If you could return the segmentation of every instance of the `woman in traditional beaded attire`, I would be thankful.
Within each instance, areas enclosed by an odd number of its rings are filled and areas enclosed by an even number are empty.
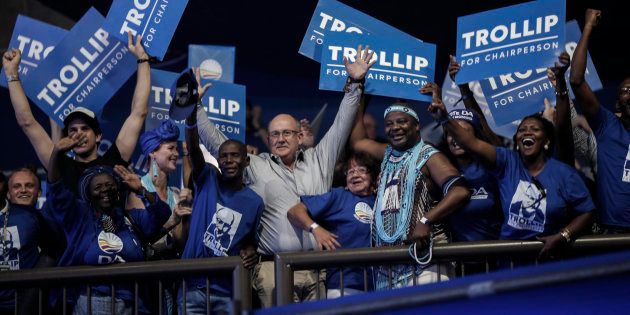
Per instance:
[[[389,144],[381,144],[367,138],[362,123],[362,118],[360,113],[356,119],[351,141],[354,150],[367,153],[378,159],[383,159],[374,214],[373,239],[375,247],[394,246],[406,243],[422,242],[425,246],[431,241],[440,242],[448,242],[440,221],[467,202],[470,194],[464,180],[444,155],[430,145],[424,143],[420,137],[419,119],[414,110],[404,105],[394,104],[385,111],[385,129]],[[399,265],[392,267],[392,287],[408,286],[414,283],[425,283],[437,281],[440,274],[442,279],[448,279],[449,270],[446,266],[430,265],[420,267]],[[388,268],[376,268],[376,289],[389,287]]]

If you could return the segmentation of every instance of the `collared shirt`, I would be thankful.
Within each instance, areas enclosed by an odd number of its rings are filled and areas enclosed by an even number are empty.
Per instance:
[[[351,84],[350,88],[345,94],[332,126],[316,146],[302,151],[298,151],[293,169],[285,165],[278,157],[268,153],[262,153],[258,155],[250,155],[250,164],[245,171],[246,183],[264,200],[265,208],[261,218],[258,249],[260,253],[267,255],[288,251],[302,251],[311,250],[317,247],[313,235],[293,225],[288,221],[287,213],[290,208],[300,202],[300,196],[307,195],[318,195],[328,192],[331,187],[335,164],[341,153],[352,128],[353,123],[359,103],[361,92],[358,84]],[[227,138],[208,120],[207,115],[202,108],[198,108],[197,116],[200,140],[215,156],[219,147]]]

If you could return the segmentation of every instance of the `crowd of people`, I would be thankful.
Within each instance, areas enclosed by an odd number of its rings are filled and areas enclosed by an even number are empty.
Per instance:
[[[487,240],[538,240],[545,244],[538,259],[551,259],[565,246],[585,233],[630,233],[630,111],[630,77],[619,86],[616,114],[601,106],[585,79],[587,43],[602,13],[592,9],[586,11],[586,24],[572,59],[564,52],[547,72],[556,94],[556,108],[523,118],[512,139],[502,139],[491,130],[468,84],[459,85],[463,105],[449,112],[443,104],[439,86],[430,82],[418,92],[432,95],[429,111],[442,128],[443,140],[435,144],[421,139],[419,112],[399,101],[385,109],[382,121],[387,139],[376,139],[374,128],[379,120],[365,114],[369,101],[363,94],[365,78],[374,62],[369,48],[359,46],[356,61],[343,60],[348,75],[343,98],[331,127],[317,143],[308,123],[285,113],[275,116],[265,129],[260,120],[260,109],[253,108],[248,120],[248,136],[270,149],[254,149],[219,132],[199,102],[210,87],[201,83],[198,69],[182,73],[173,92],[173,106],[185,116],[184,175],[182,188],[167,186],[180,158],[178,148],[179,128],[169,119],[156,129],[140,133],[148,111],[151,69],[140,36],[128,39],[128,49],[138,60],[137,79],[130,112],[110,150],[99,156],[96,152],[103,133],[93,111],[80,106],[65,118],[61,136],[51,137],[34,118],[17,73],[22,54],[16,48],[5,52],[2,59],[15,116],[47,172],[47,202],[40,211],[35,206],[42,184],[31,168],[21,168],[0,179],[1,224],[0,271],[50,266],[102,265],[156,259],[190,259],[210,257],[240,256],[245,267],[252,270],[252,288],[262,308],[273,306],[275,282],[273,258],[275,253],[370,247],[410,246],[410,253],[419,264],[371,268],[366,279],[362,268],[296,271],[294,277],[294,301],[307,301],[323,295],[332,298],[361,292],[447,280],[456,274],[452,264],[431,262],[430,250],[434,244]],[[187,278],[185,291],[174,282],[164,287],[165,308],[171,312],[205,313],[209,302],[212,312],[230,313],[232,288],[230,277]],[[108,283],[77,286],[67,297],[76,314],[107,314],[114,308],[117,314],[131,314],[134,297],[132,283],[118,283],[113,293]],[[126,167],[137,144],[149,161],[149,172],[141,178]],[[14,312],[14,290],[1,289],[0,313]],[[141,293],[139,312],[151,313],[156,304]],[[454,82],[460,67],[452,55],[448,72]],[[200,143],[216,158],[216,164],[206,162]],[[469,270],[481,269],[479,263],[469,262]],[[571,87],[575,95],[575,107],[567,91]],[[332,187],[336,177],[343,187]],[[17,294],[23,302],[29,294]],[[570,66],[569,82],[564,78]]]

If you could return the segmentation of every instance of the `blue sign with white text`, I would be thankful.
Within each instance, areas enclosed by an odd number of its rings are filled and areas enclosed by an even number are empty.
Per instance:
[[[120,42],[101,27],[104,18],[92,7],[71,30],[68,34],[40,64],[28,80],[24,82],[24,88],[27,95],[36,105],[59,124],[63,126],[63,119],[75,108],[80,106],[88,108],[95,112],[99,112],[107,102],[135,71],[137,67],[135,58],[128,49],[126,43]]]
[[[188,62],[188,68],[198,67],[200,70],[200,75],[203,83],[207,83],[204,81],[220,81],[230,83],[234,83],[235,53],[235,47],[229,46],[199,45],[189,45]]]
[[[245,86],[217,81],[212,83],[212,85],[205,94],[202,102],[210,120],[214,123],[216,128],[221,131],[229,138],[239,140],[244,142],[245,138],[246,92]],[[151,74],[152,85],[149,100],[149,113],[145,122],[145,130],[150,130],[159,126],[164,120],[169,119],[169,110],[171,102],[170,93],[170,88],[181,73],[177,73],[152,69]],[[185,120],[173,121],[180,127],[180,141],[185,141],[185,132],[184,128]]]
[[[111,6],[105,22],[102,27],[113,36],[127,43],[128,31],[135,35],[142,35],[142,42],[148,54],[162,60],[167,50],[188,1],[184,0],[114,0]]]
[[[517,124],[508,124],[501,126],[497,126],[492,115],[485,97],[478,81],[473,81],[475,82],[465,83],[468,84],[490,128],[497,134],[510,139],[514,134],[517,128]],[[452,81],[447,70],[442,89],[442,99],[446,107],[449,112],[454,109],[460,109],[465,108],[459,88],[456,83]]]
[[[53,50],[55,45],[66,35],[67,30],[22,15],[18,15],[11,39],[9,43],[9,48],[16,48],[20,50],[22,54],[21,62],[19,66],[19,75],[22,82],[26,81],[30,73],[37,68],[38,64]],[[0,86],[7,87],[7,81],[1,78]],[[0,75],[2,78],[6,77],[2,68]]]
[[[457,61],[461,64],[461,69],[456,78],[457,83],[463,83],[487,78],[516,71],[524,71],[538,67],[548,67],[552,66],[563,49],[562,45],[565,41],[565,0],[540,0],[493,10],[458,18],[457,31]]]
[[[369,94],[425,101],[430,101],[432,97],[418,93],[418,90],[428,82],[434,82],[436,45],[417,41],[409,42],[400,37],[362,37],[351,34],[341,33],[332,33],[328,35],[322,54],[319,89],[325,90],[342,91],[348,76],[343,63],[343,56],[348,57],[350,62],[354,62],[357,54],[357,48],[359,44],[369,44],[370,49],[375,52],[371,60],[377,60],[366,76],[365,93]]]
[[[422,41],[372,17],[335,0],[320,0],[318,3],[300,47],[299,53],[320,63],[320,60],[324,42],[328,41],[327,36],[334,33],[341,33],[362,34],[372,36],[376,35],[384,38],[390,36],[401,37],[406,37],[408,41],[415,42],[422,42]]]

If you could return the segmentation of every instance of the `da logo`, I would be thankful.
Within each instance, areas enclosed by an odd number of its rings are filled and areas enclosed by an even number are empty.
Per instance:
[[[203,79],[218,80],[222,77],[222,67],[220,63],[213,59],[205,59],[200,65],[200,75]]]
[[[364,202],[360,202],[355,205],[354,213],[355,211],[354,216],[359,222],[367,224],[371,224],[373,217],[373,210],[371,206]]]
[[[114,254],[120,252],[123,248],[123,243],[121,239],[116,235],[112,233],[101,231],[98,237],[98,244],[100,249],[104,252],[110,254]]]

